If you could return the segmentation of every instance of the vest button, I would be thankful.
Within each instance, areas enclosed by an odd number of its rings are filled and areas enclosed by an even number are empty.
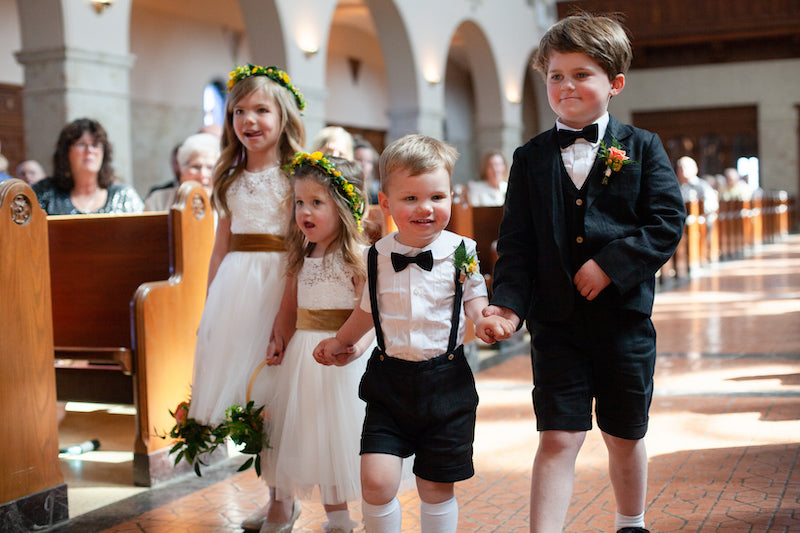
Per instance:
[[[380,361],[384,361],[384,355],[381,354],[380,357]]]
[[[453,360],[454,358],[454,354],[450,353],[452,354],[449,354],[448,359],[449,360]]]
[[[583,238],[582,236],[578,236],[576,239],[576,241],[578,244],[582,244],[584,239]]]
[[[583,199],[579,198],[576,201],[576,205],[578,206],[582,206],[583,204]]]

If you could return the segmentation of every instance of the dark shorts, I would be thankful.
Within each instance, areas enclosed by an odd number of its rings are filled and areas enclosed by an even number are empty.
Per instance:
[[[472,456],[478,398],[473,375],[463,353],[463,347],[459,347],[453,355],[442,355],[430,360],[419,362],[405,361],[380,354],[378,348],[373,352],[360,385],[359,395],[367,404],[361,442],[361,454],[372,453],[389,454],[405,458],[415,453],[413,472],[416,476],[429,481],[447,483],[468,479],[474,474]]]
[[[656,334],[650,318],[637,312],[605,309],[584,303],[580,304],[569,323],[555,324],[532,323],[531,348],[534,381],[533,400],[538,430],[589,431],[592,426],[592,404],[594,400],[598,427],[612,436],[628,439],[641,439],[647,431],[649,407],[651,403],[656,352]]]

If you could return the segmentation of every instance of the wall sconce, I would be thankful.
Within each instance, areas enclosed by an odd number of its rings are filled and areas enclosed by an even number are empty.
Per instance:
[[[319,52],[319,39],[316,30],[310,26],[302,26],[297,29],[296,37],[296,42],[301,51],[305,54],[306,58],[309,59]]]
[[[318,53],[319,49],[316,47],[306,47],[300,46],[300,48],[303,52],[305,55],[307,59],[309,59]]]
[[[91,0],[91,3],[96,13],[100,15],[102,13],[113,4],[113,0]]]
[[[515,86],[509,85],[506,90],[506,98],[510,103],[515,104],[519,104],[521,101],[521,96],[518,89]]]
[[[437,70],[433,67],[428,67],[424,73],[424,78],[431,86],[435,86],[441,82],[441,78]]]

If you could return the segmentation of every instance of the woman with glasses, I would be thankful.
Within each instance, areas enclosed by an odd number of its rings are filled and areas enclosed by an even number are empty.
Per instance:
[[[112,149],[105,130],[96,120],[81,117],[64,127],[60,133],[53,159],[53,175],[38,182],[32,187],[37,196],[38,202],[48,215],[65,214],[127,213],[141,213],[144,209],[144,204],[137,192],[129,185],[118,183],[112,168]]]

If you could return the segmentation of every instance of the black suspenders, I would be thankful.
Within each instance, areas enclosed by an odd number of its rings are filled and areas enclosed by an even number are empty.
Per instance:
[[[367,265],[368,277],[368,283],[372,316],[375,330],[377,346],[381,353],[385,353],[385,346],[383,332],[381,327],[377,301],[377,258],[378,254],[374,244],[368,251]],[[456,291],[454,301],[451,322],[451,326],[448,346],[446,354],[451,354],[456,350],[459,327],[460,312],[463,294],[463,288],[460,279],[460,272],[457,266],[454,275],[455,289]]]

